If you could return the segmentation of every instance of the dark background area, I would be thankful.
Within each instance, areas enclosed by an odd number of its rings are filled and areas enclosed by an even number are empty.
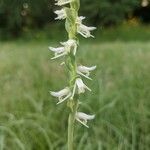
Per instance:
[[[53,19],[56,17],[53,11],[60,8],[58,8],[54,4],[54,0],[0,0],[0,38],[12,38],[20,36],[21,34],[30,31],[28,30],[38,29],[42,30],[44,28],[48,26],[48,27],[57,23],[58,24],[60,24]],[[88,21],[90,21],[86,23],[97,25],[96,26],[110,27],[122,24],[124,22],[132,20],[139,23],[148,24],[150,23],[150,9],[149,0],[92,0],[94,1],[88,0],[81,0],[81,4],[80,15],[87,16],[88,16]]]

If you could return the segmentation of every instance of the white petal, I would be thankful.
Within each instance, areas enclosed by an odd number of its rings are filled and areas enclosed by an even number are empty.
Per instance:
[[[85,120],[93,120],[95,117],[95,115],[88,115],[82,112],[77,112],[76,116],[80,119]]]
[[[69,98],[70,96],[71,98],[71,94],[72,95],[70,90],[69,87],[67,87],[57,92],[52,92],[52,91],[49,93],[53,96],[58,98],[59,100],[60,101],[56,104],[59,104],[63,102]]]
[[[87,27],[88,30],[91,31],[95,30],[97,28],[95,27]]]
[[[67,54],[65,53],[61,53],[63,54],[57,55],[56,56],[51,58],[52,60],[55,59],[56,59],[65,55]]]
[[[60,44],[64,46],[66,52],[70,52],[72,49],[74,56],[76,54],[77,46],[77,44],[75,40],[71,39],[67,40],[69,41],[63,42],[59,42],[62,43]]]
[[[83,32],[78,31],[79,34],[86,38],[90,37],[92,35],[88,36],[84,34],[83,33]]]
[[[57,53],[60,53],[64,52],[65,48],[64,50],[64,47],[59,47],[55,48],[53,47],[49,47],[50,50]]]
[[[59,20],[64,19],[67,17],[65,10],[66,9],[60,9],[62,10],[57,10],[53,12],[58,15],[56,19],[55,17],[56,21],[58,18]]]
[[[92,91],[89,87],[85,85],[85,88],[91,92]]]
[[[96,66],[91,66],[93,67],[87,67],[86,66],[87,70],[92,71],[96,69]]]
[[[78,93],[81,94],[79,93],[84,93],[86,88],[88,90],[91,91],[91,89],[86,86],[83,82],[82,79],[78,78],[76,80],[76,84],[78,88]]]
[[[84,93],[85,91],[85,87],[83,81],[79,78],[77,79],[76,80],[76,84],[78,87],[78,93],[81,94],[79,93]]]
[[[94,119],[95,117],[95,115],[88,115],[82,112],[77,112],[76,115],[76,120],[80,122],[82,124],[88,128],[89,128],[87,125],[87,121],[90,120]]]
[[[96,69],[96,66],[88,67],[84,66],[80,65],[82,66],[78,66],[77,69],[79,71],[83,73],[89,73],[89,71],[92,71]]]
[[[78,74],[90,80],[93,80],[91,78],[79,71],[77,71]]]
[[[69,87],[67,87],[57,92],[50,91],[50,94],[55,97],[61,97],[69,94],[70,92],[70,91]]]
[[[78,24],[82,24],[82,20],[83,20],[87,17],[81,16],[80,15],[77,19],[76,23]]]
[[[58,101],[57,105],[63,102],[68,99],[71,95],[71,94],[70,92],[67,96],[62,99],[59,99],[59,103]]]
[[[86,127],[89,128],[89,126],[85,123],[79,119],[77,117],[76,120]]]
[[[55,97],[59,97],[59,95],[60,97],[59,92],[56,92],[50,91],[50,94]]]
[[[87,17],[83,16],[79,16],[80,21],[81,20],[83,20]]]
[[[77,32],[82,35],[82,36],[86,38],[90,37],[94,37],[95,36],[91,35],[90,31],[94,30],[97,28],[95,27],[88,27],[82,24],[78,24],[77,28]]]
[[[60,6],[61,6],[69,3],[73,1],[71,0],[54,0],[58,2],[54,4]]]
[[[50,59],[55,59],[65,55],[67,55],[67,53],[69,53],[72,49],[74,56],[76,53],[77,45],[75,40],[71,39],[66,42],[62,42],[60,43],[64,46],[62,47],[53,48],[55,47],[49,47],[50,50],[54,52],[55,52],[55,57],[54,57]]]
[[[63,42],[59,42],[64,46],[72,46],[76,44],[76,41],[72,39],[67,40],[69,41]]]

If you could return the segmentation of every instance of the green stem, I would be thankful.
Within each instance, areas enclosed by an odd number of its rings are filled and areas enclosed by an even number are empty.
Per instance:
[[[72,100],[71,98],[68,103],[68,107],[70,108],[70,112],[68,120],[68,150],[73,150],[74,148],[73,149],[74,137],[74,131],[75,117],[78,107],[78,96],[74,96]],[[70,27],[68,31],[69,40],[70,39],[76,39],[77,28],[76,21],[78,14],[80,0],[73,0],[75,1],[71,2],[70,7],[71,10],[75,10],[75,13],[72,14],[71,18],[73,18],[73,22],[71,22]],[[76,70],[76,58],[73,54],[72,51],[71,53],[68,57],[67,59],[68,63],[67,61],[69,67],[70,81],[69,83],[71,88],[73,87],[75,83],[75,79],[77,75]],[[70,21],[69,19],[68,21]]]
[[[75,116],[77,111],[78,105],[78,97],[76,96],[74,96],[72,100],[71,98],[68,102],[68,107],[70,108],[70,112],[68,120],[68,150],[73,150],[74,132]],[[70,86],[71,88],[74,84],[76,76],[76,63],[75,56],[68,56],[68,62],[70,67],[71,67],[69,71],[70,77]]]
[[[70,101],[71,105],[76,105],[74,106],[73,107],[73,108],[69,115],[68,124],[68,150],[73,150],[73,145],[74,141],[73,143],[74,139],[74,128],[75,116],[78,103],[77,101],[76,104],[74,102],[76,101],[71,101],[71,103]]]
[[[74,117],[73,113],[71,113],[69,114],[68,125],[68,150],[73,150],[73,143],[74,129]]]

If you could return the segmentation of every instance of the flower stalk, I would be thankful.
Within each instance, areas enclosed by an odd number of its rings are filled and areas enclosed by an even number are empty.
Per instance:
[[[74,134],[75,120],[76,120],[86,127],[88,128],[87,121],[90,120],[94,119],[95,115],[88,115],[82,112],[78,112],[79,102],[79,95],[85,92],[86,90],[91,91],[91,89],[83,83],[82,77],[84,77],[87,79],[92,80],[89,76],[91,72],[92,71],[96,69],[96,66],[88,67],[80,65],[77,66],[76,57],[77,47],[78,49],[79,44],[77,36],[77,34],[79,34],[86,38],[93,37],[94,37],[91,33],[92,30],[97,29],[94,27],[88,27],[82,24],[82,21],[86,18],[82,16],[78,16],[78,12],[80,7],[80,0],[54,0],[57,2],[54,4],[64,7],[59,10],[56,10],[54,13],[58,16],[54,19],[58,20],[62,20],[65,19],[65,26],[66,30],[68,33],[68,41],[64,42],[60,42],[61,46],[56,48],[52,47],[48,47],[53,53],[54,51],[54,56],[51,60],[63,57],[65,58],[65,61],[61,64],[65,64],[66,68],[67,68],[69,77],[68,84],[65,88],[57,92],[52,92],[51,90],[50,94],[55,97],[59,99],[57,104],[63,103],[61,102],[67,101],[67,105],[69,108],[68,129],[68,150],[73,150],[74,148],[73,144],[74,142]]]
[[[76,98],[79,98],[74,96],[70,98],[70,101],[68,101],[68,107],[70,107],[70,112],[68,120],[68,150],[73,150],[74,146],[73,144],[74,142],[74,134],[75,118],[78,107],[78,99]],[[76,19],[78,15],[78,10],[75,11],[74,5],[75,6],[77,2],[78,1],[75,1],[70,3],[70,10],[75,13],[72,13],[73,15],[67,18],[66,21],[66,29],[68,32],[69,39],[76,39],[77,29],[76,23]],[[76,60],[76,56],[72,54],[70,54],[68,59],[68,65],[70,77],[70,84],[69,82],[71,89],[74,85],[75,79],[77,76],[76,68],[77,68]],[[69,27],[68,29],[67,25],[69,25],[70,23],[71,28]],[[72,24],[70,20],[70,19],[72,16]]]

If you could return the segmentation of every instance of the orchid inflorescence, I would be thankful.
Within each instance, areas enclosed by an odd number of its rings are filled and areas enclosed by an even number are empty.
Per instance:
[[[57,47],[49,47],[50,51],[54,52],[54,57],[50,58],[52,59],[56,59],[62,57],[66,58],[64,59],[66,60],[62,63],[65,64],[68,69],[68,71],[70,74],[70,78],[69,85],[63,89],[59,91],[56,92],[50,91],[50,94],[55,97],[59,99],[58,100],[57,104],[59,104],[65,101],[71,102],[72,103],[74,101],[78,101],[78,98],[75,96],[85,92],[85,90],[91,91],[91,90],[88,86],[83,83],[82,77],[85,77],[86,79],[93,80],[89,77],[91,72],[91,71],[95,70],[97,66],[86,67],[88,66],[79,65],[77,66],[75,58],[76,56],[77,50],[79,43],[77,39],[76,35],[79,34],[86,38],[93,37],[95,37],[90,33],[97,28],[94,27],[89,27],[83,24],[83,20],[86,18],[82,16],[78,16],[78,12],[80,4],[79,5],[79,0],[54,0],[56,1],[55,5],[61,6],[63,7],[59,10],[54,11],[54,13],[58,16],[54,19],[59,20],[64,20],[65,18],[66,22],[65,26],[69,36],[69,39],[65,42],[60,42],[61,46]],[[87,121],[90,120],[94,119],[95,115],[88,115],[82,112],[77,111],[78,107],[77,107],[74,118],[82,124],[87,127]],[[69,6],[70,4],[70,7],[66,7],[66,5]]]

